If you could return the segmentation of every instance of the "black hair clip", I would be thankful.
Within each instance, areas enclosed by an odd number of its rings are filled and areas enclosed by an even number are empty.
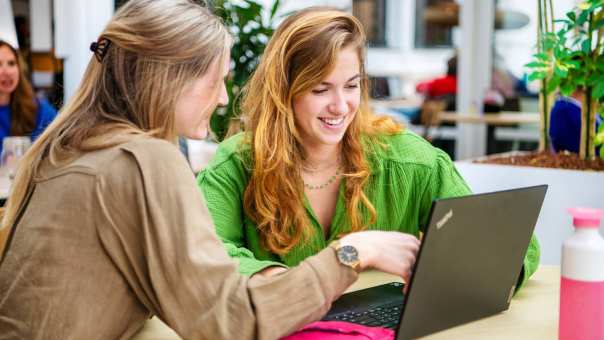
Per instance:
[[[91,43],[90,48],[90,49],[95,55],[96,59],[101,63],[103,59],[107,53],[109,48],[111,44],[111,41],[106,38],[102,37],[101,37],[95,42]]]

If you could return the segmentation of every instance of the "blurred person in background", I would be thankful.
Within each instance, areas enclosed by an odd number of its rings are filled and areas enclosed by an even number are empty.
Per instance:
[[[418,83],[416,87],[416,91],[424,96],[426,100],[441,100],[445,102],[445,110],[450,111],[455,111],[455,103],[457,91],[457,54],[447,60],[447,70],[445,75],[434,79]]]
[[[518,85],[519,81],[507,68],[501,56],[495,53],[493,63],[493,68],[490,88],[486,91],[484,101],[484,112],[515,111],[519,111],[518,97],[515,89]],[[447,68],[446,75],[418,83],[415,90],[424,97],[426,101],[430,101],[439,100],[444,102],[446,111],[456,111],[456,105],[457,85],[458,63],[458,58],[457,53],[447,60]]]
[[[0,40],[0,141],[6,137],[9,136],[28,136],[34,141],[53,120],[57,116],[57,111],[44,99],[37,99],[27,76],[26,67],[23,59],[17,50],[5,41]],[[2,143],[0,142],[0,153],[2,150]]]
[[[579,153],[579,146],[581,137],[582,105],[584,101],[585,93],[582,87],[578,87],[570,96],[563,96],[561,93],[556,99],[550,113],[550,121],[549,134],[551,141],[551,145],[555,152],[566,151],[575,153]],[[596,114],[596,132],[601,124],[601,118],[599,114]],[[599,148],[596,148],[597,155]]]

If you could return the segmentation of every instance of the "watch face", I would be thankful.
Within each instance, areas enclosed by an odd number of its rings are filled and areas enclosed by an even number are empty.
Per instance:
[[[354,263],[354,262],[358,261],[358,254],[357,249],[352,246],[348,245],[340,247],[337,253],[338,257],[338,258],[342,263],[349,264],[349,265]]]

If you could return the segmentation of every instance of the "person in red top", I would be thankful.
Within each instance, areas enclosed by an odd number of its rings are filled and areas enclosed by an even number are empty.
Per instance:
[[[457,56],[454,56],[447,61],[447,72],[445,76],[419,83],[416,87],[416,92],[423,94],[428,98],[432,99],[439,98],[443,98],[447,96],[455,96],[457,92],[457,81],[456,77],[457,73]]]

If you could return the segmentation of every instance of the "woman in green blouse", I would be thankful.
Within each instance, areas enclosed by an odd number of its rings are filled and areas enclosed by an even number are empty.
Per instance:
[[[247,85],[242,107],[245,131],[224,141],[208,167],[198,175],[198,185],[205,197],[220,237],[230,255],[239,260],[240,271],[245,274],[274,275],[316,253],[344,234],[359,230],[390,230],[409,233],[411,242],[415,242],[427,220],[433,199],[470,194],[470,190],[446,154],[389,119],[373,115],[369,110],[367,77],[364,69],[365,39],[361,25],[353,16],[339,11],[321,8],[311,8],[294,14],[284,21],[273,36],[256,71]],[[539,246],[534,237],[525,260],[520,285],[535,271],[539,260]],[[410,265],[416,260],[414,255],[408,258]]]

